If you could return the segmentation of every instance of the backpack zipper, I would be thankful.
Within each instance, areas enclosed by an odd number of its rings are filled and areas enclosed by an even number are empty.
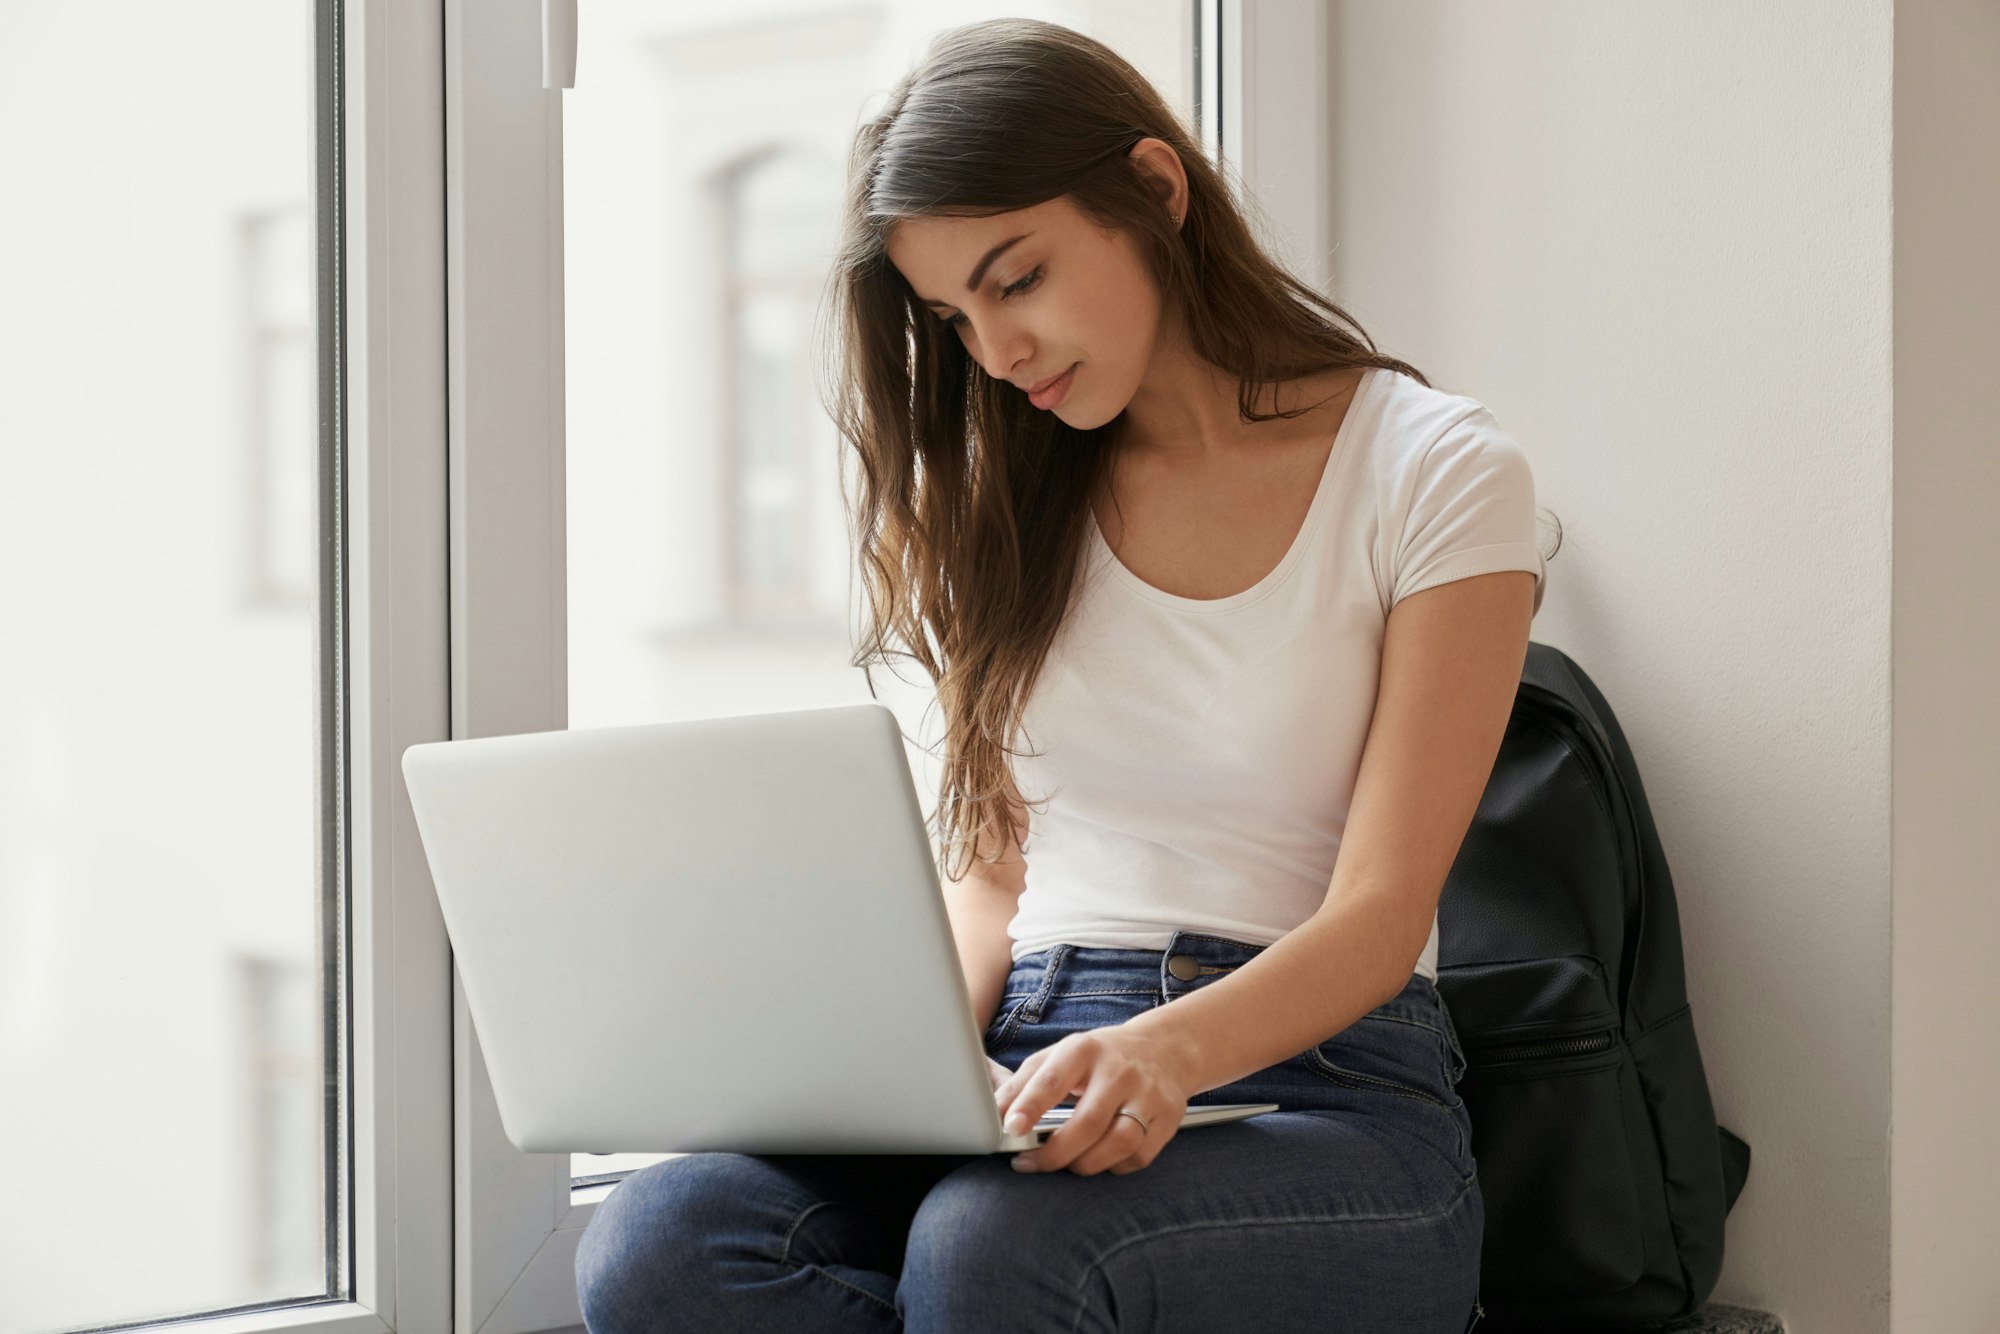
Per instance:
[[[1481,1064],[1497,1061],[1520,1061],[1563,1056],[1574,1056],[1607,1050],[1616,1043],[1616,1029],[1608,1029],[1568,1038],[1548,1039],[1533,1039],[1491,1044],[1465,1044],[1469,1059],[1474,1053],[1481,1058]]]

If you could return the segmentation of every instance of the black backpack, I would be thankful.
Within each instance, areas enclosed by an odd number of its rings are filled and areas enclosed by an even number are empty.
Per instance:
[[[1491,778],[1440,896],[1438,986],[1465,1052],[1462,1081],[1485,1208],[1479,1329],[1644,1326],[1688,1315],[1706,1303],[1722,1268],[1725,1217],[1748,1176],[1749,1145],[1716,1123],[1686,993],[1678,913],[1672,882],[1632,755],[1607,701],[1577,664],[1554,647],[1531,642],[1510,721]]]

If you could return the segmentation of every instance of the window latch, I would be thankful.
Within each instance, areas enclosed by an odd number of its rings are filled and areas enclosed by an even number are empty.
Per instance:
[[[574,88],[577,51],[578,0],[542,0],[543,88],[548,89]]]

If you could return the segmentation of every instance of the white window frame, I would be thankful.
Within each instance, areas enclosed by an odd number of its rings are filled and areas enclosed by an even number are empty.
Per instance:
[[[444,0],[444,156],[448,353],[451,737],[462,738],[563,729],[568,725],[563,359],[561,92],[543,88],[542,6],[539,0]],[[461,1334],[511,1334],[580,1324],[572,1266],[588,1210],[572,1217],[568,1155],[522,1153],[507,1141],[455,968],[451,1006],[454,1151],[453,1329]]]
[[[1206,104],[1220,104],[1220,155],[1236,185],[1247,190],[1269,232],[1259,236],[1294,273],[1326,295],[1332,296],[1332,113],[1329,75],[1331,56],[1327,6],[1319,0],[1201,0],[1202,68],[1197,75]],[[1204,119],[1204,145],[1215,151],[1214,118]],[[1219,47],[1219,59],[1211,58],[1211,41]]]
[[[352,1204],[355,1286],[337,1333],[449,1334],[451,1267],[450,969],[448,942],[402,778],[400,758],[407,745],[445,738],[448,725],[447,639],[442,16],[438,5],[346,0],[342,49],[345,116],[345,286],[352,907]]]
[[[567,727],[566,548],[565,534],[562,120],[561,90],[543,88],[541,0],[445,0],[447,239],[450,275],[451,735],[461,738]],[[455,1329],[461,1334],[531,1334],[581,1325],[574,1280],[576,1244],[611,1184],[572,1189],[569,1155],[521,1153],[506,1140],[461,990],[453,988],[456,1188]],[[1327,22],[1316,0],[1201,0],[1204,57],[1221,57],[1202,85],[1222,105],[1222,153],[1257,199],[1283,259],[1324,292],[1328,278]],[[589,10],[584,6],[578,46],[590,49]]]

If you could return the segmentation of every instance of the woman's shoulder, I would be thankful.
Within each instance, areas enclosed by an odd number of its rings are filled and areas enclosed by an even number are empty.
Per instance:
[[[1469,441],[1506,437],[1493,413],[1478,399],[1428,384],[1394,368],[1376,368],[1371,372],[1366,403],[1368,448],[1378,474],[1405,475],[1421,467],[1436,446],[1447,437]]]

